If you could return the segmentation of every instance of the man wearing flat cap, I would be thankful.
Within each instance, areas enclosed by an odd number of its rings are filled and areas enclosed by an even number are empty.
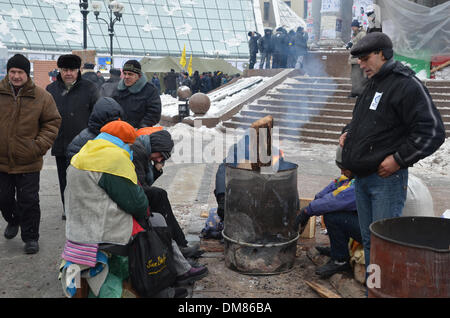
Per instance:
[[[39,202],[39,194],[40,172],[43,166],[43,157],[52,145],[57,135],[61,122],[61,117],[58,111],[53,98],[48,92],[34,84],[30,77],[30,62],[26,57],[20,54],[16,54],[7,61],[7,75],[0,83],[0,210],[5,220],[8,224],[4,232],[4,237],[11,240],[17,235],[20,227],[22,239],[25,243],[25,254],[36,254],[39,250],[39,229],[41,212]]]
[[[149,81],[141,69],[141,64],[135,60],[129,60],[124,65],[122,70],[123,74],[123,78],[119,82],[116,90],[113,94],[113,98],[122,106],[126,116],[125,120],[133,126],[133,127],[138,128],[153,126],[160,122],[161,114],[161,101],[159,93],[156,87]]]
[[[356,102],[351,122],[345,127],[339,141],[343,147],[342,158],[342,165],[356,176],[355,182],[356,200],[364,248],[366,267],[370,264],[370,234],[369,225],[377,220],[401,216],[406,197],[408,178],[408,167],[435,152],[445,140],[445,131],[441,116],[435,106],[427,89],[410,68],[393,59],[393,45],[391,40],[385,33],[373,32],[361,39],[351,50],[352,55],[358,58],[358,63],[369,79],[368,83]]]
[[[57,63],[60,72],[56,81],[48,85],[46,89],[54,98],[62,119],[61,127],[52,149],[51,154],[55,156],[57,167],[61,198],[63,205],[63,219],[65,218],[64,209],[64,191],[66,184],[66,171],[69,164],[66,155],[67,147],[74,137],[78,135],[88,124],[88,120],[94,105],[99,97],[99,92],[97,86],[90,81],[82,78],[80,70],[81,64],[81,58],[73,53],[59,56]]]

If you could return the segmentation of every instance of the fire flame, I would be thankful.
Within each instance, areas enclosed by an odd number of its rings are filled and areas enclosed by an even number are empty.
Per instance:
[[[278,162],[280,159],[281,156],[284,160],[285,155],[284,157],[284,153],[280,148],[278,155],[273,155],[272,158],[272,166],[275,166]]]

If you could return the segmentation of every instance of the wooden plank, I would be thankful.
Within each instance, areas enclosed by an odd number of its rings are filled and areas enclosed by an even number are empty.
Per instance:
[[[331,291],[325,287],[314,282],[305,281],[305,283],[318,293],[321,297],[326,298],[342,298],[342,297],[335,293]]]

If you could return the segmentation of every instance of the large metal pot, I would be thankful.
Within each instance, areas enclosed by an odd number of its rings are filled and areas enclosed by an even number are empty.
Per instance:
[[[372,282],[374,286],[369,286],[368,297],[450,297],[450,220],[436,217],[400,217],[398,218],[386,219],[375,222],[370,226],[371,236],[370,263],[375,265],[379,270],[378,274],[375,268],[371,274],[374,274],[373,280],[368,278],[368,283]]]
[[[292,268],[295,260],[298,235],[293,226],[298,208],[297,173],[297,165],[285,162],[285,170],[267,174],[256,171],[241,169],[230,164],[226,165],[226,190],[224,228],[223,234],[225,245],[225,262],[227,267],[243,273],[260,275],[276,274],[288,271]]]

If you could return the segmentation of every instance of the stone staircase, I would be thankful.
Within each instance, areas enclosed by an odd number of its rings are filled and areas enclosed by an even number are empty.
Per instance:
[[[279,128],[279,138],[307,142],[331,144],[336,144],[343,128],[351,119],[353,109],[356,99],[348,98],[351,88],[351,82],[349,78],[311,77],[296,76],[287,79],[282,83],[270,90],[263,96],[255,101],[243,107],[241,111],[228,120],[223,122],[223,126],[227,128],[249,128],[252,122],[270,114],[274,117],[275,126]],[[425,81],[427,86],[445,122],[447,137],[450,136],[450,81]]]

